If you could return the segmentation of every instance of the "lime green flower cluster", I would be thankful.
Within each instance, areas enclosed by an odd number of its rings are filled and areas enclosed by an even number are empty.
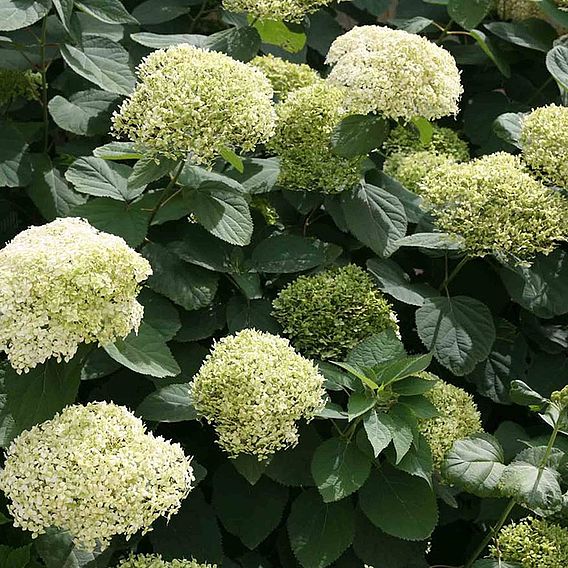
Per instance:
[[[364,338],[388,329],[398,332],[397,318],[390,305],[376,287],[367,272],[355,265],[349,265],[339,268],[335,268],[310,276],[301,276],[280,291],[273,303],[273,314],[279,322],[295,347],[306,356],[328,359],[341,359]]]
[[[433,388],[425,395],[438,411],[439,415],[433,418],[421,421],[419,425],[419,430],[425,437],[431,449],[435,469],[440,470],[446,453],[450,450],[455,442],[478,432],[482,432],[481,417],[472,396],[462,389],[442,381],[438,380]],[[429,378],[436,379],[432,374],[425,373]]]
[[[426,151],[436,154],[449,156],[459,163],[470,160],[470,154],[468,144],[459,137],[458,133],[451,129],[433,125],[432,139],[427,143],[422,143],[418,130],[407,127],[398,126],[392,130],[383,145],[384,152],[388,155],[399,153],[410,154],[415,152]]]
[[[418,116],[428,119],[434,119],[449,115],[455,115],[458,111],[458,102],[463,91],[458,68],[454,59],[448,51],[420,36],[403,31],[377,26],[365,26],[351,30],[334,41],[331,47],[326,61],[334,66],[328,78],[331,84],[347,87],[346,107],[350,112],[365,114],[372,112],[382,113],[388,118],[409,120]]]
[[[444,165],[427,174],[419,188],[441,231],[462,237],[469,255],[482,257],[491,253],[518,262],[529,262],[536,253],[550,253],[559,241],[567,240],[568,228],[565,221],[568,216],[568,200],[535,179],[525,170],[517,157],[507,153],[500,152],[464,163]]]
[[[233,12],[246,12],[254,18],[265,20],[283,20],[289,22],[301,22],[305,16],[331,3],[332,0],[223,0],[223,7],[227,10]]]
[[[127,559],[122,561],[118,566],[118,568],[216,568],[216,565],[210,564],[203,564],[199,563],[194,560],[181,560],[175,559],[171,561],[164,561],[160,555],[152,554],[142,554],[138,555],[132,555]]]
[[[143,308],[136,300],[141,284],[152,272],[148,261],[132,249],[119,237],[98,231],[83,220],[75,218],[61,218],[42,226],[30,228],[16,236],[0,253],[0,351],[5,351],[11,366],[20,373],[25,372],[52,357],[68,361],[74,356],[80,343],[111,343],[138,329],[143,315]]]
[[[323,80],[315,71],[305,64],[297,64],[268,54],[261,56],[257,56],[249,63],[261,70],[269,80],[278,99],[283,100],[293,91],[313,84]]]
[[[277,106],[278,117],[275,135],[268,144],[268,148],[280,157],[280,172],[279,183],[287,189],[328,193],[337,193],[351,188],[357,184],[361,178],[361,167],[365,157],[343,158],[333,152],[331,137],[333,130],[345,116],[342,107],[344,99],[344,90],[319,82],[292,92],[285,101]]]
[[[266,142],[273,134],[275,115],[272,102],[273,91],[269,81],[259,69],[235,60],[224,54],[183,44],[166,49],[158,50],[146,57],[138,68],[139,84],[113,117],[113,127],[115,134],[127,137],[148,155],[160,154],[173,159],[185,158],[188,152],[194,162],[208,164],[225,148],[253,151],[257,144]]]
[[[551,395],[551,402],[557,406],[562,409],[568,408],[568,386],[565,386],[562,390],[558,391],[554,391]]]
[[[266,459],[279,450],[296,445],[298,441],[297,422],[303,418],[310,420],[323,405],[323,378],[314,364],[295,352],[286,339],[251,329],[245,329],[232,336],[226,337],[217,342],[194,379],[191,391],[195,408],[209,422],[214,425],[219,438],[218,443],[233,458],[242,453],[254,455],[260,460]]]
[[[111,403],[101,402],[67,407],[52,419],[21,433],[8,447],[4,469],[0,473],[0,488],[9,500],[8,508],[14,519],[14,525],[31,532],[34,539],[52,526],[69,531],[78,547],[87,550],[94,550],[97,546],[106,547],[114,535],[124,535],[128,538],[140,530],[147,532],[154,521],[162,515],[169,517],[177,511],[190,490],[194,478],[192,468],[181,447],[145,431],[144,423],[125,408]]]
[[[565,568],[568,564],[568,529],[544,520],[529,517],[517,523],[512,523],[501,530],[490,550],[491,556],[501,561],[517,563],[524,568]]]
[[[552,104],[532,111],[522,122],[521,136],[522,154],[524,161],[532,168],[540,173],[547,181],[564,188],[568,189],[568,108]]]
[[[531,18],[542,18],[542,13],[537,3],[531,0],[495,0],[495,8],[500,19],[519,21]]]
[[[41,84],[41,74],[30,70],[17,70],[0,68],[0,107],[9,104],[19,97],[22,97],[28,100],[37,100],[39,97],[39,91]]]

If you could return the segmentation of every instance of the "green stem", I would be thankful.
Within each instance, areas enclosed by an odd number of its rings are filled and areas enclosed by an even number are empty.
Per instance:
[[[459,273],[463,267],[468,261],[469,257],[465,256],[458,264],[450,274],[450,275],[446,277],[442,284],[440,285],[439,290],[440,292],[447,289],[449,285],[455,278]]]
[[[197,24],[199,20],[200,20],[204,13],[207,5],[208,4],[208,0],[204,0],[202,3],[200,8],[194,19],[192,21],[189,27],[189,32],[190,34],[194,31]]]
[[[163,193],[155,207],[153,209],[149,220],[148,227],[150,227],[157,213],[162,206],[168,198],[171,191],[174,187],[180,175],[184,165],[185,161],[184,160],[179,163],[175,172],[170,181],[164,190]]]
[[[49,120],[48,107],[47,84],[47,77],[46,79],[47,69],[45,55],[46,40],[47,18],[43,19],[40,43],[41,73],[42,87],[42,102],[43,112],[44,134],[44,139],[43,150],[45,154],[48,150],[49,140]]]

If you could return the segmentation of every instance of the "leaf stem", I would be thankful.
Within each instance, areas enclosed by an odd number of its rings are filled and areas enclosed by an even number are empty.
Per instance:
[[[178,179],[185,164],[185,160],[182,160],[177,166],[174,174],[171,178],[170,181],[164,190],[163,193],[158,202],[153,209],[148,223],[148,227],[150,227],[157,213],[162,206],[167,200],[171,191],[174,187]]]
[[[466,255],[458,264],[450,274],[451,275],[447,276],[440,286],[439,289],[440,292],[444,290],[448,291],[448,285],[452,282],[462,269],[469,259]]]

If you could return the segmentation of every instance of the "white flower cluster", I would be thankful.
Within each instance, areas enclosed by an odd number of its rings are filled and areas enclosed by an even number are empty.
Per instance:
[[[190,490],[194,479],[192,468],[180,445],[171,443],[146,431],[143,423],[125,408],[111,403],[102,402],[68,407],[52,419],[21,433],[8,447],[4,469],[0,473],[0,487],[9,500],[8,508],[14,519],[14,525],[32,532],[34,538],[53,526],[69,531],[78,547],[88,550],[107,546],[114,534],[129,537],[140,530],[147,531],[159,516],[170,516],[177,511]]]
[[[457,114],[459,100],[463,91],[458,68],[452,54],[423,37],[400,30],[394,30],[379,26],[361,26],[353,29],[335,40],[329,51],[326,62],[334,66],[327,80],[332,84],[348,87],[346,106],[349,112],[365,114],[372,112],[381,113],[390,118],[409,120],[415,117],[423,117],[430,120]]]
[[[111,343],[138,328],[143,315],[143,308],[136,300],[140,285],[152,272],[148,261],[133,250],[119,237],[100,232],[83,220],[75,218],[62,218],[45,225],[31,228],[17,235],[0,253],[0,351],[5,351],[13,368],[20,372],[25,372],[52,357],[68,360],[76,353],[78,345],[83,342]]]
[[[234,12],[246,12],[254,18],[270,20],[282,20],[290,22],[301,22],[304,17],[322,7],[330,4],[333,0],[223,0],[223,6],[226,10]]]
[[[132,555],[127,559],[123,560],[118,566],[118,568],[217,568],[216,565],[199,563],[194,560],[176,559],[169,561],[164,561],[160,555],[152,554],[141,554],[139,555]]]

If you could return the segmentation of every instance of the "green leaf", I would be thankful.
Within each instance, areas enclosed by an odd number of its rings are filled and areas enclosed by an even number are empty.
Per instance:
[[[104,350],[115,360],[126,367],[138,373],[160,378],[178,375],[181,371],[160,333],[143,321],[137,334],[133,332],[124,339],[119,339],[113,344],[103,345]]]
[[[50,0],[0,0],[0,31],[11,31],[30,26],[44,17],[49,12],[51,5]]]
[[[426,298],[439,296],[439,292],[427,283],[412,283],[409,276],[400,266],[390,259],[376,259],[374,258],[367,261],[367,267],[369,271],[374,277],[380,289],[384,292],[392,296],[396,299],[404,303],[417,306],[421,306]]]
[[[394,452],[388,452],[387,457],[390,463],[398,469],[411,475],[423,478],[431,486],[431,475],[433,471],[433,462],[431,449],[425,437],[421,434],[416,438],[414,443],[404,457],[397,463]]]
[[[266,159],[254,158],[243,159],[244,170],[242,173],[235,170],[228,172],[230,176],[241,184],[246,193],[253,195],[269,192],[274,190],[280,173],[279,163],[277,158],[268,158]]]
[[[243,246],[250,243],[253,230],[253,224],[252,219],[247,201],[243,195],[217,187],[215,182],[201,184],[198,189],[184,192],[184,200],[194,213],[195,219],[213,235],[232,244]]]
[[[90,89],[73,94],[69,99],[59,95],[52,98],[48,105],[49,111],[55,123],[64,130],[83,136],[92,136],[106,134],[109,130],[112,111],[117,107],[118,98],[114,94],[94,89]]]
[[[37,154],[30,156],[33,169],[33,175],[31,183],[26,189],[28,195],[45,219],[50,221],[58,217],[68,215],[72,208],[84,202],[86,198],[70,189],[66,181],[60,173],[53,165],[50,158],[45,154]]]
[[[136,413],[146,420],[158,422],[179,422],[196,419],[198,415],[192,403],[190,392],[190,384],[181,383],[166,386],[152,393],[145,398],[136,409]]]
[[[414,126],[415,126],[419,133],[420,142],[424,145],[428,145],[431,143],[434,132],[434,128],[432,124],[426,119],[422,117],[414,117],[411,121]]]
[[[32,175],[32,170],[30,162],[27,156],[28,144],[20,132],[13,123],[6,121],[0,121],[0,132],[2,132],[0,139],[0,187],[18,187],[25,186],[31,181]],[[1,14],[2,7],[0,3],[0,23],[2,20]]]
[[[541,408],[547,404],[548,400],[530,387],[525,383],[519,380],[515,380],[511,382],[510,399],[516,404],[524,406]]]
[[[341,252],[341,248],[331,243],[324,243],[318,239],[282,234],[270,237],[260,242],[254,249],[252,253],[252,263],[259,272],[280,274],[301,272],[332,262]]]
[[[446,455],[442,470],[444,477],[451,483],[475,495],[482,497],[496,496],[499,482],[505,468],[504,461],[504,451],[496,438],[483,432],[455,442],[452,448]]]
[[[228,532],[238,537],[249,549],[253,550],[268,537],[280,522],[288,499],[288,489],[272,481],[264,476],[253,486],[239,474],[229,463],[225,463],[215,472],[213,480],[213,496],[212,501],[219,519]]]
[[[294,500],[287,524],[289,538],[291,547],[297,559],[304,568],[324,568],[335,562],[352,543],[354,535],[354,510],[348,498],[338,502],[324,503],[316,490],[309,490],[302,493]]]
[[[485,17],[489,12],[493,5],[492,0],[448,0],[448,7],[447,7],[449,16],[461,26],[466,29],[475,28]]]
[[[390,429],[394,448],[396,453],[396,463],[400,462],[411,448],[414,438],[414,434],[413,429],[416,425],[416,420],[410,411],[406,410],[399,405],[397,405],[387,414],[381,417],[384,424]]]
[[[144,32],[136,33],[130,34],[130,38],[135,42],[144,46],[157,49],[161,49],[185,43],[198,47],[202,47],[208,36],[193,34],[160,34]]]
[[[311,465],[311,470],[314,480],[325,503],[341,500],[358,490],[366,482],[371,470],[371,463],[368,457],[358,449],[354,443],[347,442],[338,438],[332,438],[323,442],[314,453]]]
[[[30,553],[31,545],[28,545],[17,548],[11,548],[4,545],[0,545],[0,568],[26,568],[30,559]]]
[[[4,381],[7,395],[6,410],[11,414],[20,430],[24,430],[51,418],[66,406],[75,402],[80,383],[80,376],[83,357],[81,352],[67,363],[58,363],[52,359],[19,376],[10,366],[6,370]]]
[[[373,369],[373,375],[376,381],[380,384],[387,384],[395,382],[423,371],[431,364],[432,358],[432,354],[423,354],[425,355],[408,356],[378,364]]]
[[[236,59],[244,62],[248,62],[256,56],[260,48],[261,40],[259,33],[254,27],[248,26],[244,27],[235,27],[225,30],[220,31],[208,36],[203,46],[204,48],[225,53]]]
[[[408,377],[397,382],[392,387],[394,392],[401,396],[413,396],[423,394],[433,388],[437,382],[437,378],[433,375],[428,374],[427,377],[419,376],[421,377]]]
[[[78,74],[108,92],[127,95],[133,91],[136,80],[134,73],[130,65],[128,53],[121,45],[107,38],[99,36],[87,36],[80,47],[67,44],[61,46],[61,54],[66,63]]]
[[[120,201],[129,201],[140,195],[144,189],[143,187],[133,189],[128,187],[128,178],[132,170],[128,165],[120,164],[94,157],[83,157],[74,161],[65,174],[65,178],[74,185],[76,190],[83,193],[100,197],[108,197]]]
[[[568,26],[568,15],[565,10],[558,5],[555,0],[534,0],[538,5],[540,9],[547,15],[549,20],[565,28]]]
[[[272,317],[272,305],[270,301],[263,299],[249,301],[245,298],[237,296],[233,296],[229,301],[227,305],[227,324],[229,333],[234,333],[242,329],[249,328],[276,334],[280,332],[281,328],[277,321]]]
[[[182,326],[175,338],[177,342],[190,342],[208,338],[212,336],[215,332],[224,328],[226,323],[225,310],[225,305],[214,303],[208,307],[188,312],[184,311],[181,318]]]
[[[347,362],[360,368],[372,368],[379,364],[384,363],[392,359],[396,359],[402,357],[406,354],[402,343],[393,330],[389,329],[369,337],[364,340],[351,350],[347,357]]]
[[[359,503],[362,510],[372,523],[389,535],[406,540],[418,541],[427,539],[432,533],[438,521],[438,513],[435,495],[427,482],[423,479],[385,465],[377,472],[373,472],[368,480],[359,493]]]
[[[53,0],[53,5],[63,25],[68,32],[71,24],[71,17],[73,12],[74,4],[74,0]]]
[[[277,46],[289,52],[294,53],[300,52],[304,48],[307,39],[302,26],[297,24],[292,24],[281,21],[271,20],[264,20],[256,19],[253,25],[259,33],[262,42],[268,44]]]
[[[209,305],[214,299],[218,284],[218,276],[206,270],[186,263],[163,246],[154,243],[150,243],[144,246],[142,253],[151,263],[153,270],[153,275],[147,280],[147,286],[156,292],[164,295],[175,303],[188,310],[195,310]]]
[[[366,415],[363,421],[363,425],[368,439],[373,449],[374,457],[378,457],[383,450],[389,445],[392,439],[393,424],[386,413],[374,409]]]
[[[462,376],[471,372],[478,363],[486,359],[490,352],[496,336],[492,314],[484,304],[475,299],[463,296],[458,296],[450,298],[442,297],[427,299],[422,307],[416,311],[416,321],[418,334],[427,348],[431,350],[438,361],[458,376]]]
[[[530,267],[504,267],[501,271],[501,278],[513,300],[539,317],[544,318],[550,318],[568,313],[568,255],[562,249],[557,249],[548,255],[538,255]]]
[[[432,250],[440,250],[444,251],[459,250],[463,249],[463,239],[460,237],[451,235],[444,233],[415,233],[401,239],[395,243],[396,248],[407,247],[411,247],[422,248]]]
[[[266,470],[269,463],[268,461],[259,461],[254,455],[244,454],[239,454],[236,458],[232,458],[231,462],[240,475],[244,477],[251,485],[255,485],[260,479]]]
[[[198,489],[194,489],[191,493],[191,497],[183,501],[180,511],[169,519],[162,518],[154,523],[154,527],[149,536],[154,552],[162,555],[165,561],[182,558],[192,558],[201,563],[220,563],[223,558],[222,536],[217,521],[214,509],[206,502],[202,492]]]
[[[190,12],[192,7],[201,3],[199,0],[146,0],[134,8],[132,15],[140,24],[147,25],[153,25],[168,22],[177,18]]]
[[[173,170],[176,165],[176,161],[163,158],[157,163],[155,158],[142,158],[136,162],[128,179],[128,188],[135,188],[144,187],[151,182],[155,181],[167,175]]]
[[[398,199],[383,189],[362,182],[355,190],[342,192],[342,208],[349,231],[364,244],[381,256],[388,256],[392,250],[393,244],[406,235],[407,221],[404,208]]]
[[[243,159],[236,154],[233,150],[225,146],[222,146],[219,151],[221,156],[240,173],[244,173],[244,168]]]
[[[479,30],[471,29],[470,34],[475,40],[484,53],[494,62],[496,66],[503,75],[508,78],[511,76],[511,70],[509,64],[495,47],[487,35]]]
[[[532,19],[514,22],[492,22],[485,24],[485,28],[502,39],[518,46],[543,52],[548,52],[551,48],[557,36],[557,32],[551,25],[544,21],[530,18]]]
[[[147,233],[151,212],[141,208],[139,203],[129,204],[123,201],[107,198],[95,198],[72,209],[70,215],[87,219],[93,226],[102,231],[117,235],[123,238],[130,246],[135,247],[143,242]]]
[[[111,142],[97,148],[93,151],[93,156],[107,160],[122,160],[141,159],[144,155],[137,151],[135,145],[130,142]]]
[[[497,136],[506,142],[520,149],[521,147],[520,142],[523,114],[521,113],[504,113],[497,118],[494,123],[493,128],[494,131]]]
[[[350,115],[343,119],[335,128],[331,136],[331,140],[334,151],[337,155],[347,158],[353,158],[360,155],[366,155],[373,150],[379,148],[385,140],[389,132],[389,124],[387,120],[381,116],[375,115]]]
[[[354,392],[350,396],[348,402],[348,411],[349,421],[355,420],[355,418],[364,414],[369,410],[374,407],[377,401],[376,398],[365,393]]]
[[[79,9],[102,22],[112,24],[138,24],[137,20],[130,15],[120,0],[75,0],[75,4]]]

